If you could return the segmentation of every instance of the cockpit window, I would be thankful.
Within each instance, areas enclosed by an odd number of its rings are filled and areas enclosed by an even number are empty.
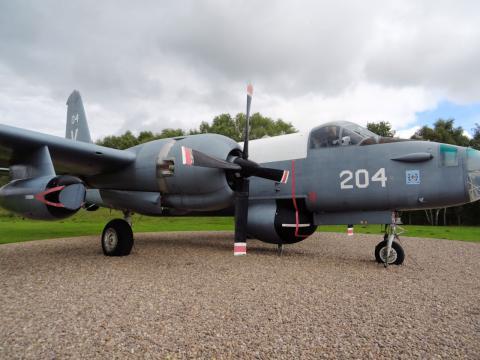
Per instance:
[[[374,138],[378,138],[378,135],[365,128],[353,123],[348,123],[346,122],[343,126],[343,128],[350,131],[355,133],[365,139],[365,138],[369,138],[373,137]]]
[[[310,148],[320,148],[338,146],[340,143],[340,126],[330,125],[332,126],[324,126],[312,131],[310,138]]]
[[[365,139],[359,134],[353,131],[346,128],[344,128],[342,134],[342,145],[356,145],[360,143],[360,142]]]
[[[409,141],[402,139],[381,137],[365,128],[353,123],[345,121],[339,121],[337,122],[327,123],[311,131],[309,143],[309,148],[314,149],[319,148],[340,146],[357,145],[362,146],[404,141]]]

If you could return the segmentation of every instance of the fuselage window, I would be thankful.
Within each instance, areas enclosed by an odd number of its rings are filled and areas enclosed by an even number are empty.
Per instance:
[[[442,166],[450,167],[454,166],[458,166],[458,159],[457,148],[453,146],[445,144],[441,144],[440,147]]]

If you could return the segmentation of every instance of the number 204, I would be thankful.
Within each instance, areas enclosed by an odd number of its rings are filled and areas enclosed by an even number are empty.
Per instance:
[[[351,170],[343,170],[339,175],[341,181],[340,184],[341,189],[354,189],[353,178],[355,178],[354,184],[358,188],[366,188],[370,186],[370,182],[380,182],[382,187],[386,187],[387,178],[385,174],[385,168],[381,168],[370,178],[368,170],[364,169],[357,169],[354,174]]]

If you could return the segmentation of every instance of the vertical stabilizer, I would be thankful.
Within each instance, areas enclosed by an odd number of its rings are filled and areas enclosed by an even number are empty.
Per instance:
[[[67,110],[66,133],[66,139],[72,139],[78,141],[86,142],[90,143],[92,142],[89,130],[85,112],[81,96],[78,90],[74,90],[69,97],[67,101]]]

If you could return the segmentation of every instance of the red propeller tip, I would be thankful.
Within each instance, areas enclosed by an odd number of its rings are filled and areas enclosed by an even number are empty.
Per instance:
[[[249,96],[253,96],[253,86],[252,84],[248,84],[247,89],[247,93]]]

